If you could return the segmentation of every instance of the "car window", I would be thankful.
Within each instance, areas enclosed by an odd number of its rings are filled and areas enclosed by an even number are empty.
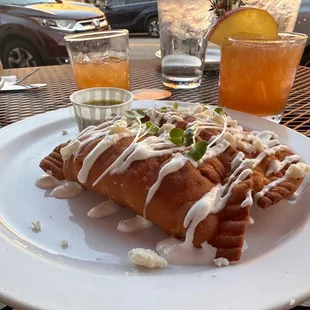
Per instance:
[[[125,4],[125,0],[108,0],[107,3],[108,6],[111,7],[120,6]]]
[[[27,5],[41,3],[53,3],[57,1],[51,0],[0,0],[0,4],[4,4],[4,5],[8,4],[15,5]]]

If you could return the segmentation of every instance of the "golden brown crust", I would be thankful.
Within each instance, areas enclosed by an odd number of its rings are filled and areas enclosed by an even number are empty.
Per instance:
[[[68,145],[68,142],[66,143],[61,144],[54,149],[52,153],[47,156],[42,160],[40,164],[40,168],[45,171],[45,172],[50,171],[55,178],[59,180],[64,180],[65,178],[63,168],[63,161],[62,157],[60,153],[61,148],[62,148]]]

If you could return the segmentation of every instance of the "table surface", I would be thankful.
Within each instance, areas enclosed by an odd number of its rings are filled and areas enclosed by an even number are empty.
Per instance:
[[[47,87],[40,89],[15,92],[2,92],[0,96],[0,128],[33,115],[53,110],[70,106],[70,102],[69,98],[70,94],[76,90],[70,65],[58,66],[42,67],[41,70],[27,80],[27,83],[47,83]],[[310,137],[310,68],[300,67],[298,71],[290,97],[282,122],[283,124],[304,134]],[[202,83],[199,88],[191,90],[170,90],[172,94],[170,100],[175,100],[193,102],[198,102],[206,104],[217,104],[218,92],[218,72],[208,72],[204,74]],[[156,88],[165,89],[161,81],[160,60],[133,60],[131,63],[131,82],[132,90],[144,88]],[[16,75],[18,79],[30,72],[34,68],[27,68],[23,69],[18,69],[4,70],[4,75]],[[308,309],[310,308],[298,307],[295,309]],[[3,309],[13,309],[7,306]],[[0,309],[5,305],[0,305]]]
[[[28,91],[22,91],[13,93],[3,92],[0,96],[0,127],[4,126],[35,114],[41,113],[60,108],[70,106],[69,95],[76,90],[70,65],[58,66],[42,67],[40,71],[28,79],[26,83],[47,83],[47,87],[40,89]],[[285,113],[282,124],[297,130],[305,135],[310,136],[310,68],[300,67],[297,73],[295,82]],[[131,61],[131,80],[132,90],[144,88],[158,88],[165,89],[161,81],[160,65],[160,61],[156,59],[154,60],[135,60]],[[202,84],[199,88],[190,90],[170,90],[172,93],[171,100],[178,100],[208,104],[217,104],[218,92],[218,72],[209,72],[204,74]],[[13,69],[4,71],[4,75],[16,75],[18,79],[30,72],[33,68],[27,68],[23,69]]]

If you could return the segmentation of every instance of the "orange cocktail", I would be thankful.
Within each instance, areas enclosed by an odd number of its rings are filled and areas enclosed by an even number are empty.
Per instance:
[[[280,120],[290,93],[295,77],[296,72],[302,56],[307,39],[306,35],[290,33],[281,33],[278,38],[271,40],[242,38],[228,38],[223,42],[220,70],[220,82],[219,103],[221,106],[261,116],[273,117],[276,120]]]
[[[130,90],[129,67],[129,61],[111,57],[96,63],[73,63],[73,69],[76,85],[78,89],[82,89],[94,87],[115,87]]]
[[[127,30],[113,30],[109,31],[98,32],[69,35],[65,37],[66,45],[73,69],[76,85],[78,89],[81,89],[97,87],[112,87],[130,90],[129,55],[128,40],[129,34]]]

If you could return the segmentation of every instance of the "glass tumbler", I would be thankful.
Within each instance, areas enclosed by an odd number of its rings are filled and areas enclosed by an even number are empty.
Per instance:
[[[227,38],[224,42],[222,48],[220,71],[220,79],[219,102],[221,106],[268,118],[277,122],[281,120],[295,77],[305,46],[308,36],[296,33],[279,33],[278,38],[270,40],[261,39],[239,38]]]
[[[96,87],[114,87],[129,90],[130,86],[129,59],[128,34],[128,30],[115,30],[113,31],[109,31],[88,33],[69,35],[65,37],[66,44],[73,70],[75,82],[78,89],[82,89]]]
[[[160,35],[162,66],[162,79],[164,85],[171,88],[180,89],[194,88],[200,85],[204,66],[207,43],[206,35],[212,24],[213,13],[209,11],[211,3],[205,0],[158,0],[158,7],[160,27]]]
[[[302,0],[243,0],[247,5],[254,6],[261,8],[269,12],[274,17],[278,24],[280,32],[290,32],[294,31],[295,24],[298,16],[300,6]]]

